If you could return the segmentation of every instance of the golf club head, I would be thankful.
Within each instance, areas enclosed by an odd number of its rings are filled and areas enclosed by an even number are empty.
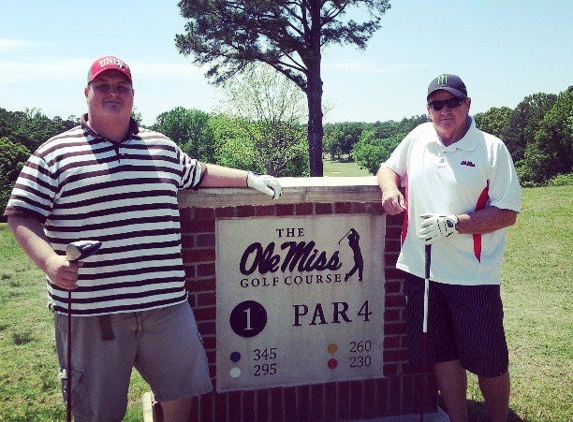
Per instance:
[[[66,254],[67,258],[71,261],[76,261],[84,259],[94,254],[102,246],[102,242],[98,240],[84,240],[82,241],[75,241],[70,243],[66,248]]]

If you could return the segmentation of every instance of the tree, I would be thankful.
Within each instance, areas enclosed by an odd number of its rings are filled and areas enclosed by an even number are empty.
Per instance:
[[[300,146],[305,140],[303,128],[300,124],[306,116],[303,94],[287,78],[266,66],[258,66],[252,65],[247,72],[234,79],[232,83],[224,83],[226,98],[221,109],[228,115],[235,119],[239,132],[239,138],[246,140],[252,149],[250,156],[254,159],[248,168],[276,176],[302,176],[307,165],[298,170],[292,168],[292,163],[303,159],[308,160],[308,156],[301,150]],[[219,148],[218,161],[223,159],[223,150]],[[248,147],[243,142],[242,147]]]
[[[311,176],[322,176],[322,140],[323,136],[322,111],[322,101],[321,52],[323,47],[334,44],[352,44],[363,50],[375,31],[379,29],[382,16],[390,7],[389,0],[239,0],[235,1],[213,0],[182,0],[178,3],[183,17],[187,19],[185,34],[176,34],[176,46],[183,55],[194,55],[194,63],[211,65],[206,74],[211,82],[218,84],[245,70],[249,63],[258,62],[266,63],[295,83],[307,95],[308,117],[308,146]],[[349,16],[351,11],[364,5],[368,13],[364,21],[360,22]]]
[[[355,144],[352,151],[352,155],[362,168],[367,169],[371,174],[376,174],[382,162],[386,161],[397,146],[408,133],[420,124],[430,121],[426,114],[403,119],[399,122],[391,121],[381,123],[377,123],[372,127],[363,131],[359,142]]]
[[[382,162],[386,161],[403,138],[403,135],[396,135],[392,137],[383,139],[376,138],[373,131],[367,131],[359,142],[355,144],[352,153],[361,168],[367,169],[372,174],[376,174]]]
[[[523,159],[525,150],[529,142],[533,142],[535,135],[544,116],[553,106],[557,98],[555,94],[538,93],[526,97],[513,111],[510,116],[508,124],[502,131],[502,136],[500,137],[505,143],[512,156],[513,160],[517,162]]]
[[[536,185],[542,184],[556,175],[572,173],[573,164],[573,86],[566,91],[560,94],[550,111],[548,111],[539,125],[539,128],[535,134],[534,141],[529,143],[525,149],[524,158],[520,165],[519,169],[524,183]]]
[[[339,159],[342,154],[350,155],[353,147],[360,139],[365,124],[354,122],[346,122],[342,123],[335,123],[329,127],[325,151],[329,152],[333,160],[336,155]]]
[[[502,138],[504,128],[508,125],[512,110],[508,107],[493,107],[483,113],[478,113],[473,116],[478,128],[483,131],[491,134],[499,138]]]
[[[1,209],[5,208],[9,198],[12,189],[22,168],[30,155],[30,151],[23,145],[11,141],[6,137],[0,137],[0,173],[2,176],[0,179],[0,205]]]
[[[170,111],[162,113],[156,118],[156,122],[151,128],[167,136],[179,145],[182,150],[192,157],[206,162],[213,161],[215,153],[214,148],[214,139],[212,131],[208,123],[211,117],[208,113],[195,109],[189,109],[182,107],[176,107]]]

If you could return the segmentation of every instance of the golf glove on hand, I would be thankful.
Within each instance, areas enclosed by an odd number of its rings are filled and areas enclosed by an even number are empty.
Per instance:
[[[429,213],[420,215],[423,220],[419,234],[420,239],[426,244],[431,244],[438,240],[449,236],[453,234],[458,234],[459,232],[455,227],[459,220],[456,215],[452,214],[447,216]]]
[[[247,186],[252,188],[267,195],[272,197],[272,199],[278,199],[281,195],[281,186],[279,182],[275,177],[267,175],[261,175],[249,172],[247,176]]]

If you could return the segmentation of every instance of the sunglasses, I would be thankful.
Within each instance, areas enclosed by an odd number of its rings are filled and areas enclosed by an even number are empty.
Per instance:
[[[449,109],[453,109],[458,107],[462,104],[465,99],[466,98],[450,98],[452,99],[444,100],[440,100],[432,101],[428,103],[429,107],[435,111],[440,111],[446,105]]]

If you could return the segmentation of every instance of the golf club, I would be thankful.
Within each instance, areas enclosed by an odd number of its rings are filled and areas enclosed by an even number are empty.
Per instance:
[[[67,351],[66,374],[66,418],[67,422],[71,422],[72,408],[71,392],[72,384],[71,354],[72,346],[71,336],[72,332],[72,314],[71,310],[72,300],[72,291],[68,289],[67,304]],[[101,246],[102,242],[95,240],[87,240],[85,241],[75,241],[67,245],[66,250],[66,256],[70,262],[83,260],[95,253]]]
[[[422,377],[420,418],[420,422],[424,422],[424,420],[426,385],[427,363],[427,336],[428,314],[429,296],[430,278],[431,256],[431,244],[425,244],[425,269],[424,292],[423,328],[422,329],[423,336],[422,341]]]

